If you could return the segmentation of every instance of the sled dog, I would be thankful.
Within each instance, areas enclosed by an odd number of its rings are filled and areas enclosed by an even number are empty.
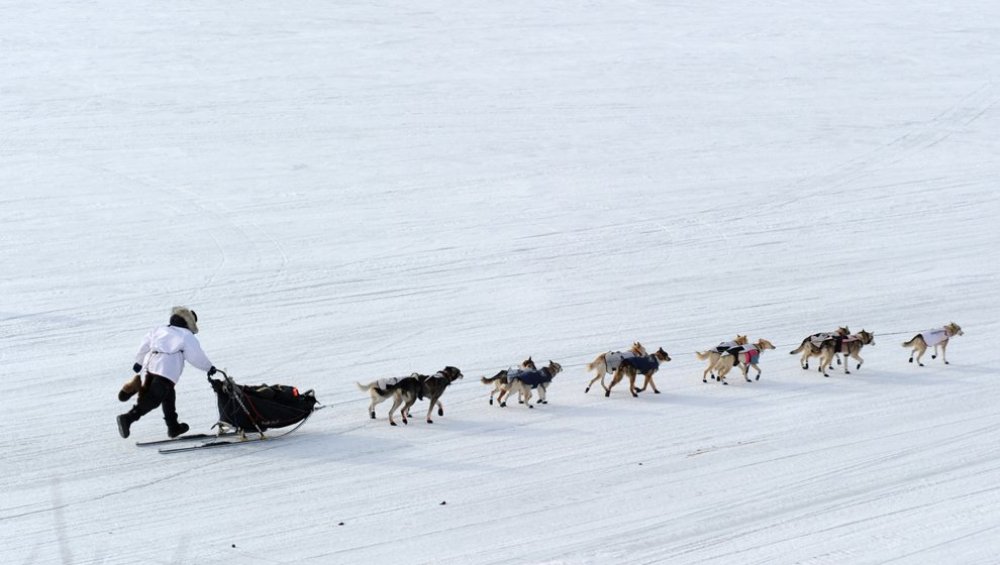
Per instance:
[[[740,335],[738,334],[734,340],[722,342],[713,348],[703,352],[696,352],[696,356],[699,360],[708,361],[707,365],[703,373],[703,382],[707,383],[708,376],[715,380],[714,368],[723,354],[728,351],[735,350],[748,343],[747,335]]]
[[[739,366],[742,374],[747,382],[752,382],[747,375],[750,367],[754,368],[757,372],[755,380],[759,380],[761,375],[761,371],[757,363],[760,355],[766,350],[775,348],[771,342],[765,339],[759,339],[756,343],[748,345],[741,346],[741,350],[737,351],[730,350],[720,356],[715,368],[718,381],[725,385],[728,384],[725,379],[729,371],[735,366]]]
[[[494,395],[498,393],[505,393],[509,382],[509,377],[513,374],[526,369],[533,370],[537,368],[531,357],[523,361],[518,368],[511,368],[502,370],[491,377],[481,377],[481,382],[486,385],[494,385],[490,393],[489,404],[493,406],[494,400]]]
[[[803,369],[809,369],[809,359],[814,356],[819,356],[819,352],[812,346],[818,346],[828,339],[844,338],[850,335],[850,331],[848,327],[840,327],[835,332],[827,333],[819,333],[813,334],[803,339],[799,347],[789,353],[792,355],[802,353],[800,365]],[[840,364],[839,352],[836,357],[837,363]]]
[[[629,357],[623,359],[615,372],[611,382],[605,389],[605,397],[610,396],[611,389],[624,378],[629,378],[629,391],[633,397],[637,397],[639,392],[645,391],[647,386],[651,386],[655,394],[660,393],[653,380],[653,376],[659,369],[661,362],[668,362],[672,360],[669,355],[662,347],[650,355]],[[640,373],[645,379],[642,388],[636,390],[635,379]]]
[[[389,421],[392,426],[396,425],[393,417],[395,410],[402,405],[401,416],[404,424],[408,424],[408,418],[412,405],[419,399],[427,398],[430,402],[426,419],[427,423],[432,423],[431,414],[437,404],[439,417],[444,415],[443,406],[440,399],[447,387],[456,380],[463,378],[461,371],[457,367],[448,366],[433,375],[422,375],[416,374],[412,377],[403,379],[387,387],[394,394],[394,402],[389,414]]]
[[[956,336],[962,336],[964,333],[960,326],[952,322],[940,328],[923,332],[918,334],[908,341],[901,345],[912,349],[909,360],[910,364],[914,362],[914,357],[916,357],[916,361],[919,366],[925,366],[921,363],[921,359],[930,346],[934,346],[934,353],[931,359],[936,359],[939,346],[942,358],[945,364],[949,364],[946,358],[946,349],[950,338]]]
[[[645,349],[638,341],[635,341],[629,350],[624,352],[618,351],[602,353],[595,358],[592,362],[587,365],[588,372],[596,371],[596,376],[590,381],[585,389],[586,394],[591,388],[596,381],[601,380],[602,389],[608,390],[603,381],[604,375],[613,373],[618,367],[623,359],[631,357],[648,355]]]
[[[530,408],[534,407],[530,402],[533,389],[537,389],[539,398],[536,404],[547,404],[546,395],[547,389],[554,377],[562,371],[561,365],[550,360],[548,365],[536,370],[520,371],[510,374],[508,387],[497,396],[501,407],[506,407],[506,398],[516,392],[520,398],[519,402],[525,404]]]
[[[860,354],[861,349],[866,345],[875,346],[874,333],[864,331],[844,337],[832,337],[825,340],[818,346],[810,344],[812,350],[817,351],[821,359],[819,370],[828,378],[827,368],[831,366],[834,356],[838,353],[844,353],[844,374],[850,374],[849,365],[849,359],[854,358],[857,362],[857,370],[861,367],[864,361]]]
[[[371,400],[369,407],[370,419],[376,419],[375,407],[393,396],[393,390],[388,388],[402,380],[416,378],[418,374],[414,373],[407,377],[392,377],[379,379],[371,382],[366,385],[356,382],[357,387],[363,392],[367,392],[370,396]]]

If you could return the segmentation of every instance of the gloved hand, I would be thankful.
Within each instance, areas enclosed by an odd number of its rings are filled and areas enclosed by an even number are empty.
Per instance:
[[[133,372],[136,373],[140,373],[142,370],[142,365],[139,363],[135,363],[132,368]]]
[[[217,370],[215,366],[211,366],[209,370],[207,372],[207,376],[211,377],[212,376],[216,374]]]

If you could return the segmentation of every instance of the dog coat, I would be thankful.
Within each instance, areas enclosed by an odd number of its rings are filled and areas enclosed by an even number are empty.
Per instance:
[[[720,353],[724,353],[731,350],[735,348],[739,348],[742,346],[734,341],[728,341],[726,342],[722,342],[715,347],[715,351]]]
[[[810,336],[810,340],[813,345],[818,347],[822,345],[823,342],[836,336],[832,333],[818,333]]]
[[[524,384],[529,386],[533,389],[552,380],[552,376],[549,372],[547,367],[539,370],[522,370],[517,376]]]
[[[744,346],[744,350],[740,352],[743,362],[747,365],[758,363],[760,354],[760,350],[759,350],[752,346]]]
[[[386,388],[399,382],[402,378],[394,377],[390,377],[388,378],[382,378],[377,380],[375,385],[375,389],[381,393],[385,392]]]
[[[933,347],[939,345],[948,339],[949,337],[945,328],[939,328],[926,331],[920,334],[923,338],[927,346]]]
[[[631,359],[637,357],[635,353],[631,351],[625,352],[609,352],[605,354],[605,361],[608,373],[615,371],[621,364],[624,359]]]
[[[634,356],[626,360],[623,360],[623,364],[627,364],[635,368],[639,373],[645,373],[657,370],[659,366],[659,360],[653,355],[648,355],[646,356]]]
[[[509,384],[515,378],[520,378],[524,374],[531,371],[520,367],[512,367],[507,370],[506,379]]]

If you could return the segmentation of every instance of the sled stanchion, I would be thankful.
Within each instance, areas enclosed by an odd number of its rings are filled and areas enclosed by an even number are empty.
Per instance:
[[[260,436],[260,439],[265,439],[264,433],[251,413],[244,403],[242,398],[243,394],[242,388],[234,382],[224,370],[218,370],[218,372],[222,374],[232,394],[232,397],[238,404],[253,424]]]

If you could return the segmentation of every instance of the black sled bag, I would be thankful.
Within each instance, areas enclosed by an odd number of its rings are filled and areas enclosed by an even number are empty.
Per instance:
[[[297,388],[284,385],[239,385],[229,377],[219,380],[208,378],[217,397],[220,423],[247,432],[258,431],[262,432],[270,428],[281,428],[299,423],[313,412],[317,401],[312,390],[300,394]]]

